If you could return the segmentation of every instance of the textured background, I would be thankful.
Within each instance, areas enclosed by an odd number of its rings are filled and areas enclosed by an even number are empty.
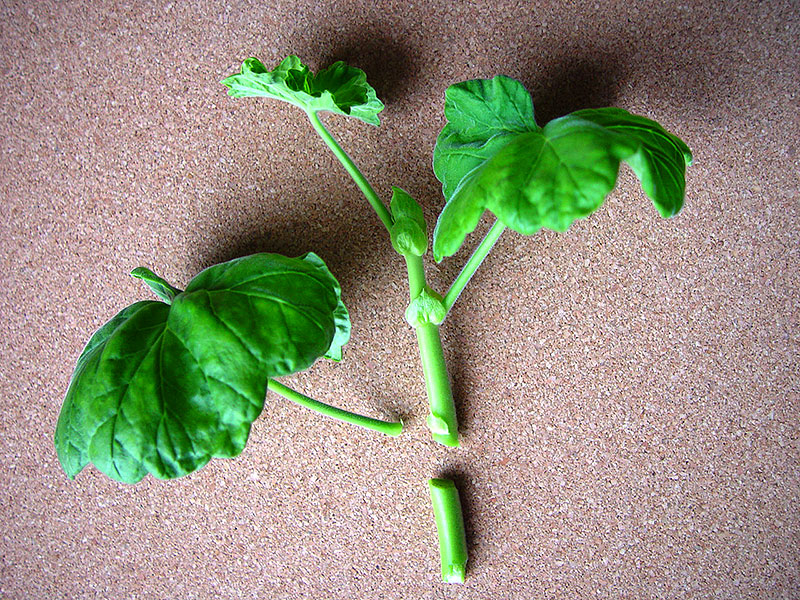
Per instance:
[[[4,598],[797,598],[800,593],[799,367],[798,100],[800,17],[797,2],[416,2],[94,2],[38,1],[0,3],[0,232],[0,353],[0,595]],[[461,450],[433,445],[424,424],[426,401],[413,333],[402,320],[407,295],[403,263],[392,251],[381,225],[299,111],[275,102],[229,99],[218,82],[250,54],[271,65],[293,52],[317,69],[341,58],[364,69],[386,105],[381,129],[329,115],[327,123],[383,196],[397,183],[421,200],[431,223],[443,204],[429,159],[442,120],[443,92],[451,82],[503,73],[518,78],[532,91],[541,122],[581,107],[613,104],[659,120],[694,149],[685,211],[668,222],[659,218],[627,167],[605,207],[564,234],[504,235],[442,329],[462,423]],[[91,332],[129,302],[151,296],[128,272],[137,265],[149,265],[180,287],[204,266],[259,250],[297,255],[313,248],[341,280],[355,330],[342,364],[320,363],[288,382],[317,397],[371,415],[402,414],[408,432],[395,440],[329,421],[270,396],[241,457],[217,461],[183,480],[122,486],[88,468],[72,483],[60,471],[51,438],[74,361]],[[470,546],[469,580],[463,588],[440,584],[435,534],[425,479],[453,475],[462,489]],[[434,287],[445,289],[465,259],[466,251],[430,270]]]

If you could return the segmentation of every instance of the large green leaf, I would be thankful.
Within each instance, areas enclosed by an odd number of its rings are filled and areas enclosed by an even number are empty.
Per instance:
[[[373,125],[379,125],[378,113],[384,108],[375,91],[367,82],[365,72],[340,61],[313,75],[297,56],[291,55],[286,58],[271,72],[257,58],[247,58],[242,65],[241,71],[226,78],[221,83],[229,88],[228,94],[234,97],[268,97],[291,103],[309,112],[328,111],[354,117]]]
[[[692,158],[688,146],[653,121],[614,108],[579,111],[550,122],[542,129],[535,124],[530,96],[520,82],[497,76],[491,80],[476,80],[450,86],[446,94],[445,113],[449,121],[439,136],[434,153],[434,171],[442,183],[446,203],[434,232],[433,250],[436,261],[455,253],[486,210],[493,212],[501,223],[527,236],[543,228],[564,231],[576,220],[587,216],[597,209],[615,186],[620,161],[627,161],[639,177],[645,191],[663,216],[672,216],[682,208],[685,186],[685,168]]]
[[[598,208],[615,184],[620,160],[632,154],[637,148],[625,138],[589,121],[569,116],[549,122],[543,130],[516,135],[493,155],[463,178],[439,217],[434,234],[434,254],[437,260],[455,253],[468,233],[474,230],[483,212],[490,209],[504,225],[528,236],[544,227],[564,232],[574,220],[586,216]]]
[[[168,304],[155,301],[139,302],[124,309],[95,333],[80,356],[65,399],[55,432],[55,444],[63,469],[72,479],[90,462],[111,478],[133,484],[149,473],[160,478],[177,478],[204,466],[212,457],[231,457],[240,453],[246,444],[251,424],[263,408],[267,379],[306,369],[319,357],[332,352],[339,352],[349,333],[349,324],[336,281],[319,258],[312,254],[293,259],[273,254],[258,254],[211,267],[200,273]]]

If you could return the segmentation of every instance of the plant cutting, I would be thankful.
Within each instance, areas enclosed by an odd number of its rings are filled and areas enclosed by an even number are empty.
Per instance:
[[[307,368],[320,356],[339,361],[350,334],[350,323],[338,283],[319,256],[309,253],[297,258],[262,253],[209,267],[180,291],[144,267],[134,271],[162,300],[138,302],[122,310],[94,334],[78,360],[57,425],[55,443],[62,466],[71,478],[90,462],[113,479],[133,484],[148,473],[161,478],[179,477],[202,467],[213,457],[232,457],[241,452],[268,390],[331,416],[390,435],[399,435],[403,425],[349,413],[301,395],[275,379]],[[687,145],[653,121],[617,108],[579,110],[541,126],[536,122],[531,96],[520,82],[505,76],[467,81],[450,86],[445,93],[445,124],[433,152],[433,169],[442,186],[445,204],[432,235],[433,258],[438,262],[456,253],[487,211],[497,218],[450,287],[440,294],[427,283],[423,260],[430,242],[421,206],[404,189],[394,186],[388,207],[323,123],[319,113],[330,112],[377,125],[383,105],[363,72],[340,61],[314,75],[296,56],[289,56],[271,71],[255,58],[246,59],[240,71],[222,81],[234,98],[263,97],[285,101],[304,110],[314,130],[336,156],[385,227],[392,246],[405,260],[410,299],[405,318],[416,332],[430,409],[427,424],[436,443],[458,447],[458,424],[439,329],[471,278],[507,227],[526,236],[545,228],[561,232],[598,209],[615,185],[621,161],[629,164],[662,217],[677,215],[683,205],[686,166],[692,161]],[[457,490],[446,480],[430,480],[445,580],[463,580],[466,551]]]

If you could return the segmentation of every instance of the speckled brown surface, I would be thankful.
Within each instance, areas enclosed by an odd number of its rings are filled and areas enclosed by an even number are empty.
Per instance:
[[[36,2],[0,4],[0,260],[0,508],[0,595],[4,598],[481,598],[797,598],[800,593],[800,525],[798,427],[800,332],[798,247],[799,20],[797,2],[416,2]],[[614,104],[657,119],[688,142],[695,152],[684,213],[668,222],[658,218],[629,170],[623,168],[619,188],[599,212],[562,235],[504,236],[442,330],[461,416],[463,448],[454,451],[433,445],[424,426],[425,398],[413,333],[402,321],[406,290],[402,263],[388,245],[380,224],[298,111],[267,101],[233,101],[217,82],[251,54],[270,64],[295,52],[316,68],[340,58],[364,68],[387,105],[381,129],[330,116],[326,121],[381,193],[398,183],[420,198],[431,221],[443,203],[429,163],[448,83],[504,72],[531,88],[542,121],[584,106]],[[91,332],[121,307],[148,294],[127,272],[144,263],[180,285],[211,263],[265,249],[293,255],[312,249],[322,255],[342,282],[355,327],[342,364],[318,364],[290,380],[297,388],[367,414],[401,413],[407,418],[408,432],[394,440],[324,420],[270,396],[244,453],[179,481],[120,486],[89,468],[72,483],[61,472],[50,440],[74,360]],[[425,479],[447,473],[462,489],[470,546],[469,579],[463,588],[440,584],[435,536]],[[445,288],[465,258],[461,255],[430,270],[435,287]]]

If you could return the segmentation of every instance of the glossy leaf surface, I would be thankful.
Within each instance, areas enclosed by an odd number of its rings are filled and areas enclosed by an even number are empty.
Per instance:
[[[63,468],[71,479],[90,462],[109,477],[133,484],[149,473],[160,478],[176,478],[201,468],[213,457],[232,457],[243,451],[252,423],[263,408],[267,379],[303,370],[324,354],[339,353],[349,334],[349,324],[337,283],[318,256],[311,254],[294,259],[272,254],[258,254],[214,266],[198,274],[170,305],[155,301],[138,302],[122,310],[95,333],[80,356],[68,390],[56,428],[55,445]]]

